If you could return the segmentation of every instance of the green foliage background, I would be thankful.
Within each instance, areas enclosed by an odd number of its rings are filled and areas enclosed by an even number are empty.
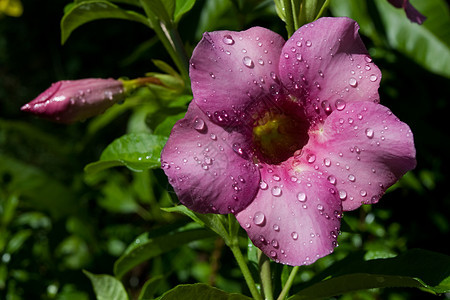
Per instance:
[[[38,1],[24,0],[22,17],[0,17],[0,299],[95,299],[91,282],[108,282],[120,279],[133,299],[149,299],[181,283],[206,283],[231,293],[249,293],[231,253],[217,236],[191,223],[190,218],[159,209],[177,204],[162,171],[138,165],[136,173],[122,166],[101,171],[105,162],[87,165],[100,159],[114,161],[114,152],[102,153],[114,140],[126,134],[133,138],[152,133],[167,136],[174,121],[182,117],[190,97],[178,90],[140,90],[123,104],[114,106],[103,115],[74,125],[59,125],[33,118],[21,112],[20,107],[58,80],[92,77],[138,77],[150,72],[171,71],[160,60],[171,64],[170,58],[151,30],[139,23],[120,20],[96,21],[76,29],[63,47],[61,46],[60,21],[68,2],[59,0]],[[362,256],[366,259],[393,257],[415,247],[449,255],[450,211],[449,166],[450,138],[448,129],[450,69],[448,63],[450,36],[443,28],[449,29],[448,5],[443,1],[411,1],[430,19],[423,25],[393,23],[399,16],[408,22],[402,11],[393,9],[385,0],[364,2],[357,0],[339,4],[333,0],[328,15],[354,17],[360,24],[363,38],[375,62],[382,69],[381,102],[411,127],[415,137],[418,167],[390,189],[378,204],[347,213],[337,251],[311,266],[301,268],[294,289],[298,291],[304,283],[326,268],[350,255]],[[256,25],[266,27],[285,36],[284,24],[277,16],[272,1],[199,0],[178,26],[187,51],[192,51],[204,31],[217,29],[240,30]],[[157,250],[143,247],[148,260],[127,270],[128,260],[120,255],[139,250],[136,241],[154,241],[170,233],[174,233],[189,229],[203,239],[171,246]],[[350,292],[339,299],[422,299],[430,295],[418,290],[400,288]],[[285,279],[289,267],[276,266],[274,272]],[[114,165],[134,166],[123,161]],[[101,278],[94,274],[111,274]],[[139,294],[144,286],[145,295]],[[243,237],[242,246],[247,247]]]

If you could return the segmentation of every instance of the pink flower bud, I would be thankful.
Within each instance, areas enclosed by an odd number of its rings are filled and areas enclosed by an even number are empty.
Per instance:
[[[85,119],[100,114],[117,102],[124,100],[125,95],[122,81],[113,79],[100,79],[92,78],[88,79],[60,81],[52,84],[51,86],[32,101],[22,106],[21,110],[29,112],[43,118],[60,123],[71,123]]]
[[[410,4],[409,0],[388,0],[388,2],[392,4],[394,7],[399,8],[403,8],[408,18],[411,22],[414,22],[420,25],[426,20],[426,17],[423,15],[418,11]]]

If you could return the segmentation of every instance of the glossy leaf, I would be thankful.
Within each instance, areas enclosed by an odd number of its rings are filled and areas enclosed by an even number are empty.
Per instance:
[[[61,21],[61,38],[63,45],[70,35],[75,29],[84,24],[95,20],[104,19],[110,19],[110,18],[127,20],[139,22],[147,26],[150,25],[149,24],[146,18],[140,14],[133,11],[124,10],[116,5],[104,0],[94,0],[92,1],[87,1],[71,6],[69,10],[65,14]]]
[[[180,113],[175,115],[166,118],[155,128],[154,133],[158,135],[170,137],[169,136],[173,127],[177,121],[184,117],[185,113]]]
[[[363,254],[351,256],[333,265],[315,278],[311,282],[297,288],[302,290],[288,299],[292,300],[326,298],[349,292],[364,289],[392,287],[413,287],[423,289],[436,294],[445,293],[450,291],[450,257],[443,254],[423,250],[415,249],[393,258],[382,259],[364,260]]]
[[[224,226],[223,220],[224,216],[216,214],[202,214],[194,212],[183,205],[179,205],[169,208],[162,208],[163,211],[170,212],[175,212],[186,215],[196,222],[202,226],[209,228],[215,232],[224,239],[226,243],[230,243],[230,238],[228,233]]]
[[[410,22],[406,17],[404,11],[397,9],[392,6],[385,0],[376,0],[375,2],[380,13],[380,17],[383,22],[389,44],[397,50],[403,53],[428,70],[445,77],[450,78],[450,17],[448,7],[443,0],[437,0],[417,1],[417,9],[427,16],[427,20],[421,25]]]
[[[113,277],[109,275],[99,275],[93,274],[87,271],[83,271],[90,280],[93,286],[96,296],[96,300],[127,300],[129,299],[124,287],[120,281]]]
[[[218,289],[202,283],[196,283],[198,284],[184,285],[179,285],[167,292],[157,299],[160,300],[175,300],[184,299],[188,300],[205,299],[228,300],[247,300],[252,299],[240,294],[234,294],[225,292]]]
[[[153,168],[160,168],[160,153],[167,140],[166,137],[159,136],[146,133],[131,133],[121,137],[112,142],[103,152],[99,161],[89,164],[85,168],[85,172],[90,173],[97,172],[109,168],[117,166],[125,166],[131,170],[137,172]]]
[[[138,300],[141,300],[154,299],[154,295],[156,291],[156,290],[163,281],[164,276],[155,276],[153,277],[147,281],[146,281],[141,290]]]
[[[176,4],[174,14],[174,22],[177,23],[178,23],[182,16],[186,13],[191,10],[194,5],[196,1],[197,0],[176,0]]]
[[[140,235],[126,251],[116,262],[114,266],[114,272],[117,277],[120,278],[127,272],[141,263],[155,257],[193,241],[214,236],[214,235],[211,231],[201,228],[195,228],[182,231],[165,233],[157,236],[152,236],[148,233]]]

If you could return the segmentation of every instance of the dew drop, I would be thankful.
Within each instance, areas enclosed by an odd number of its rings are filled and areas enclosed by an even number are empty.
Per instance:
[[[370,128],[367,128],[365,131],[366,136],[371,139],[374,137],[374,130]]]
[[[363,197],[367,196],[367,192],[365,190],[361,190],[360,193],[361,196]]]
[[[277,197],[281,196],[282,192],[281,188],[279,186],[275,186],[271,189],[273,190],[271,191],[273,196]]]
[[[214,74],[211,72],[210,73],[211,78],[215,79],[216,78]]]
[[[330,167],[331,165],[331,160],[329,158],[325,158],[324,160],[324,164],[326,167]]]
[[[228,45],[233,45],[235,42],[232,37],[231,35],[225,35],[223,38],[223,42]]]
[[[246,56],[243,59],[243,63],[246,67],[250,68],[254,68],[254,64],[252,59],[250,57]]]
[[[347,196],[347,194],[345,190],[340,190],[339,193],[339,198],[342,200],[346,200]]]
[[[306,158],[309,164],[310,163],[314,163],[316,159],[316,156],[313,154],[308,154],[306,157]]]
[[[234,143],[232,147],[232,148],[234,151],[235,152],[240,155],[242,156],[244,153],[244,152],[239,143]]]
[[[298,233],[296,232],[292,232],[291,235],[292,239],[297,240],[298,238]]]
[[[305,202],[307,198],[306,194],[303,192],[301,192],[297,194],[297,197],[298,201],[303,202]]]
[[[271,250],[270,253],[270,255],[272,258],[276,258],[277,257],[277,253],[275,251]]]
[[[274,230],[278,232],[279,230],[280,232],[280,228],[279,225],[275,224],[274,223],[273,228]]]
[[[312,43],[310,40],[307,40],[305,43],[305,44],[307,47],[311,47]]]
[[[266,221],[266,218],[263,212],[259,211],[257,212],[256,212],[253,218],[253,220],[254,224],[260,226],[264,226]]]
[[[327,177],[327,179],[331,184],[336,185],[337,180],[335,179],[337,178],[332,175],[331,175]]]
[[[377,76],[375,75],[371,75],[369,78],[371,82],[375,82],[377,80]]]
[[[357,80],[353,77],[352,76],[349,80],[349,85],[353,87],[356,87],[357,85]]]
[[[273,239],[271,243],[274,248],[278,248],[279,246],[279,245],[278,241],[274,239],[274,241]]]
[[[338,111],[343,111],[341,110],[345,109],[346,105],[346,102],[344,100],[340,99],[339,99],[335,102],[335,106]]]
[[[194,120],[193,125],[194,129],[198,131],[203,131],[205,128],[205,124],[204,120],[198,117],[197,116]]]
[[[268,188],[268,184],[264,181],[261,181],[260,184],[260,189],[265,190]]]
[[[356,178],[353,174],[349,174],[351,175],[348,175],[348,180],[352,182],[355,182]]]

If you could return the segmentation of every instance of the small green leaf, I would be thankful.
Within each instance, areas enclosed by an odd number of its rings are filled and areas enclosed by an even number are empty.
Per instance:
[[[301,291],[289,298],[291,300],[327,298],[349,292],[364,289],[392,287],[413,287],[423,289],[432,293],[437,294],[445,293],[450,291],[450,257],[442,254],[424,250],[415,249],[406,252],[395,258],[364,260],[364,254],[362,253],[350,256],[340,262],[336,263],[313,279],[312,281],[296,288]]]
[[[121,282],[112,276],[108,275],[99,275],[93,274],[87,271],[83,271],[90,280],[93,286],[96,296],[96,300],[127,300],[129,299],[124,287]]]
[[[167,141],[166,137],[144,133],[130,133],[119,138],[112,142],[103,152],[99,161],[89,164],[85,168],[85,172],[92,173],[116,166],[125,166],[131,170],[137,172],[153,168],[160,168],[160,156],[162,149]]]
[[[167,208],[160,208],[164,211],[169,212],[175,212],[183,214],[189,217],[196,222],[201,225],[211,229],[224,239],[224,240],[228,245],[230,241],[229,234],[224,226],[223,217],[222,215],[214,214],[204,214],[196,213],[191,210],[189,210],[186,206],[182,205],[176,205],[178,206]]]
[[[147,300],[154,299],[154,295],[157,289],[163,280],[164,278],[163,276],[159,275],[160,276],[155,276],[150,279],[146,281],[141,290],[138,300]]]
[[[140,235],[135,241],[117,261],[114,266],[114,272],[117,277],[120,278],[131,269],[141,263],[161,254],[177,248],[183,245],[193,241],[215,236],[211,231],[201,228],[196,228],[194,229],[190,229],[179,232],[172,232],[166,233],[153,237],[148,233]]]
[[[245,296],[240,294],[228,293],[218,289],[202,283],[193,284],[179,285],[162,295],[158,300],[168,300],[191,299],[204,299],[227,300],[250,300],[251,298]]]
[[[437,0],[417,1],[417,9],[427,16],[427,20],[421,25],[410,22],[405,15],[403,10],[397,9],[384,0],[376,0],[375,2],[378,8],[386,33],[390,45],[415,61],[426,69],[437,74],[450,78],[450,17],[447,6],[443,0]]]
[[[179,113],[179,114],[167,117],[164,121],[163,121],[155,128],[154,133],[161,136],[166,136],[168,137],[170,135],[171,131],[174,126],[176,122],[184,117],[185,113]]]
[[[196,1],[197,0],[176,0],[176,3],[174,15],[174,22],[177,23],[178,23],[182,16],[186,13],[191,10],[194,5]]]
[[[63,45],[70,35],[75,29],[84,24],[95,20],[112,18],[121,19],[139,22],[147,26],[150,26],[148,20],[140,14],[133,11],[124,10],[116,5],[104,0],[94,0],[92,1],[85,1],[72,6],[66,12],[61,21],[61,38]]]

